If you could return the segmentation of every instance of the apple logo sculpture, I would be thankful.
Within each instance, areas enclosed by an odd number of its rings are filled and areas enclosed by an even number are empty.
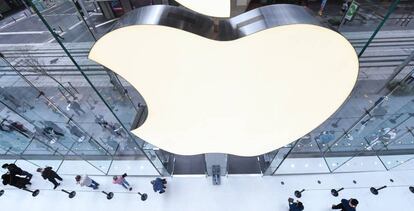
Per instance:
[[[131,132],[156,146],[176,154],[188,155],[204,153],[226,153],[244,156],[253,156],[263,154],[281,147],[300,138],[321,124],[340,107],[350,94],[357,80],[359,64],[355,50],[347,40],[338,33],[326,28],[305,8],[293,5],[273,5],[252,10],[241,15],[214,23],[209,17],[181,8],[162,5],[145,7],[132,11],[120,19],[115,29],[98,40],[91,50],[89,58],[105,66],[120,75],[136,88],[145,99],[148,109],[148,116],[143,125]]]

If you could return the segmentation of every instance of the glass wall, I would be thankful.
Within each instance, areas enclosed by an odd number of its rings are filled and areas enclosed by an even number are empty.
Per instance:
[[[371,171],[381,171],[399,169],[413,169],[414,145],[412,129],[413,124],[414,106],[413,74],[414,70],[414,47],[412,41],[413,36],[411,19],[407,18],[408,10],[414,8],[414,4],[407,1],[394,1],[386,2],[362,1],[349,1],[348,6],[340,2],[326,5],[321,16],[327,20],[331,28],[337,30],[351,42],[359,55],[360,63],[360,72],[357,84],[351,95],[344,105],[332,116],[320,126],[296,142],[292,149],[278,157],[278,151],[272,152],[266,155],[274,156],[275,160],[268,164],[269,170],[265,172],[266,175],[283,174],[293,174]],[[351,2],[357,5],[357,11],[349,21],[346,17]],[[321,8],[311,4],[310,8],[316,11]]]
[[[87,56],[97,37],[101,36],[114,21],[107,20],[102,13],[100,6],[93,2],[83,3],[83,1],[60,0],[62,1],[27,1],[31,15],[19,21],[1,28],[2,35],[0,49],[0,120],[1,124],[0,139],[0,152],[4,160],[16,160],[32,167],[51,165],[63,173],[74,174],[74,168],[81,170],[85,173],[102,175],[123,173],[127,170],[130,175],[170,175],[163,165],[170,160],[161,159],[151,146],[129,132],[144,122],[146,115],[146,107],[143,98],[124,80],[109,70],[89,60]]]

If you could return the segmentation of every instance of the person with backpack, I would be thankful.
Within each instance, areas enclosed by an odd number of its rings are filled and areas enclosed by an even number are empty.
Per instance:
[[[151,181],[151,183],[153,186],[153,187],[154,192],[159,192],[161,194],[165,192],[166,186],[165,186],[167,183],[166,179],[156,178],[156,179]]]

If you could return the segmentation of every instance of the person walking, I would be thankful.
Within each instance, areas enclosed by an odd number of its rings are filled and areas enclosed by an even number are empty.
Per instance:
[[[23,170],[16,165],[12,163],[8,164],[6,163],[2,165],[3,170],[4,169],[7,169],[10,174],[10,175],[15,176],[15,175],[24,176],[30,181],[33,175],[29,173],[28,172]]]
[[[75,179],[78,185],[79,184],[81,187],[86,186],[92,188],[95,190],[99,188],[99,183],[96,182],[90,178],[85,174],[86,175],[80,176],[82,175],[77,175],[75,178]]]
[[[70,133],[78,138],[77,142],[83,142],[85,139],[86,138],[82,131],[76,126],[74,125],[66,125],[67,129],[69,129]]]
[[[354,199],[352,198],[348,200],[346,199],[342,199],[340,204],[334,205],[332,205],[332,209],[341,209],[341,211],[356,211],[356,208],[359,203],[357,199]]]
[[[79,103],[75,101],[67,101],[68,104],[67,109],[68,110],[72,109],[79,117],[82,114],[80,113],[84,114],[86,113],[81,107]]]
[[[56,36],[57,37],[62,40],[64,40],[64,36],[63,38],[60,33],[54,28],[52,30],[53,32]]]
[[[155,192],[159,192],[161,194],[165,192],[165,188],[166,188],[165,184],[167,184],[167,183],[166,179],[156,178],[155,180],[151,181],[151,183],[153,186],[154,193]]]
[[[55,189],[61,184],[56,181],[56,179],[57,179],[61,181],[63,180],[56,172],[52,170],[52,167],[48,167],[44,168],[39,168],[38,167],[37,172],[41,173],[41,175],[45,181],[47,179],[49,181],[54,185],[54,188],[52,189]]]
[[[304,206],[303,203],[297,200],[297,203],[296,201],[295,203],[293,198],[289,198],[288,200],[289,204],[289,211],[302,211],[304,210]]]
[[[121,185],[126,189],[130,191],[132,191],[132,187],[130,185],[126,180],[125,178],[127,175],[125,172],[123,175],[119,176],[114,176],[113,179],[113,184],[117,184]]]
[[[17,188],[21,189],[25,189],[27,188],[26,185],[31,185],[31,184],[30,180],[26,177],[26,178],[19,177],[15,175],[13,175],[9,172],[6,173],[1,176],[2,180],[2,184],[5,185],[9,185],[14,186]]]

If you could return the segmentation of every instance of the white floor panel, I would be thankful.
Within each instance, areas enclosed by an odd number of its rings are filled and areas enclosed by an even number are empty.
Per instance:
[[[414,155],[389,155],[385,156],[380,156],[380,157],[388,169],[403,170],[407,170],[414,169],[414,162],[412,162]]]
[[[78,174],[85,174],[100,175],[104,175],[103,171],[104,172],[106,173],[106,172],[102,170],[103,169],[110,164],[110,161],[94,161],[93,165],[95,165],[95,167],[85,161],[68,160],[63,162],[58,172],[62,174],[76,174],[75,172],[79,172]],[[101,170],[102,171],[98,170],[99,169],[101,169]]]
[[[338,162],[338,163],[336,167],[332,166],[332,170],[336,172],[343,172],[364,171],[384,171],[386,170],[377,156],[357,156],[359,157],[354,157],[345,163],[342,163],[346,161]],[[329,160],[327,157],[327,161],[329,162]]]
[[[277,171],[277,174],[288,174],[307,173],[326,173],[330,171],[327,167],[323,158],[287,158],[281,165]]]
[[[114,160],[112,164],[111,168],[108,174],[113,175],[120,175],[126,172],[131,175],[159,175],[159,174],[148,160]]]
[[[393,170],[410,170],[414,169],[414,159],[412,158],[410,158],[410,159],[404,162],[403,164],[399,165],[392,169]]]

